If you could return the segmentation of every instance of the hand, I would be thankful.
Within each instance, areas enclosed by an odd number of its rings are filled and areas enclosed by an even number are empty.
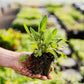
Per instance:
[[[40,80],[52,79],[52,77],[49,73],[47,77],[46,76],[42,76],[39,74],[33,74],[31,70],[28,70],[27,66],[26,65],[28,61],[29,60],[32,53],[30,52],[24,52],[20,54],[16,54],[13,64],[12,68],[18,73],[22,75],[29,76],[27,77],[42,79]],[[28,57],[27,61],[19,63],[20,62],[18,62],[21,56],[25,56],[23,55],[29,55],[29,59]],[[52,68],[51,66],[50,71],[53,71],[53,67]],[[31,66],[31,65],[30,64],[30,66]]]

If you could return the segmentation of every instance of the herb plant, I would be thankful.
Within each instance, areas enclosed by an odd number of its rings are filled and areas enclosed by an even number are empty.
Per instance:
[[[24,25],[25,29],[28,34],[29,37],[27,38],[32,41],[31,44],[31,45],[33,48],[33,54],[31,56],[31,60],[32,64],[30,64],[34,67],[32,69],[33,73],[37,74],[46,75],[49,73],[49,69],[52,61],[55,59],[57,59],[58,55],[60,55],[66,57],[63,53],[60,48],[61,46],[61,48],[65,46],[61,44],[63,43],[62,42],[66,41],[65,40],[57,38],[56,37],[57,30],[56,28],[54,29],[50,32],[48,32],[46,28],[47,22],[47,15],[45,15],[40,23],[39,28],[38,26],[38,31],[36,31],[32,28],[30,26],[30,32],[29,30],[25,24]],[[26,60],[28,56],[23,57],[25,56],[23,56],[19,61],[21,62],[25,60],[24,59]]]

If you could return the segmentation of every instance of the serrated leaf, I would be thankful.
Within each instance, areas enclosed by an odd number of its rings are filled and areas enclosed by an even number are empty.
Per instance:
[[[24,27],[29,36],[30,36],[30,32],[27,26],[24,24]]]
[[[26,55],[22,56],[19,60],[19,63],[22,62],[26,61],[29,56],[30,55]]]
[[[57,29],[54,29],[52,32],[52,37],[56,37],[55,36],[57,32]]]
[[[45,15],[42,20],[40,24],[40,30],[43,31],[45,30],[47,23],[47,15]]]

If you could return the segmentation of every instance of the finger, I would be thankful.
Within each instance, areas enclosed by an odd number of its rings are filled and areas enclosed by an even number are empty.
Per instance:
[[[45,76],[43,76],[39,79],[43,80],[47,80],[47,77]]]
[[[28,71],[25,75],[28,77],[31,77],[30,71],[29,73]]]
[[[47,78],[50,79],[52,79],[52,75],[48,74]]]
[[[26,68],[25,70],[22,70],[22,75],[25,75],[25,76],[28,75],[29,73],[27,73],[28,71]],[[27,74],[26,73],[27,73]]]
[[[37,75],[31,75],[31,78],[36,78],[40,79],[41,77],[41,75],[39,74],[35,74]]]
[[[53,71],[54,69],[52,65],[50,68],[50,71]]]
[[[30,55],[34,52],[23,52],[22,51],[21,56],[26,55]]]
[[[32,52],[24,52],[20,53],[20,54],[18,58],[20,59],[22,56],[27,55],[31,56]]]

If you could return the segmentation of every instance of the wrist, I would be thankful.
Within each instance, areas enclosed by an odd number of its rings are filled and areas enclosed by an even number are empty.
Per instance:
[[[16,62],[17,62],[17,58],[19,53],[12,53],[14,54],[9,53],[11,54],[7,56],[7,60],[5,65],[4,63],[4,67],[13,68]]]
[[[12,68],[12,67],[14,64],[15,60],[19,53],[18,53],[11,51],[0,48],[0,66]]]

